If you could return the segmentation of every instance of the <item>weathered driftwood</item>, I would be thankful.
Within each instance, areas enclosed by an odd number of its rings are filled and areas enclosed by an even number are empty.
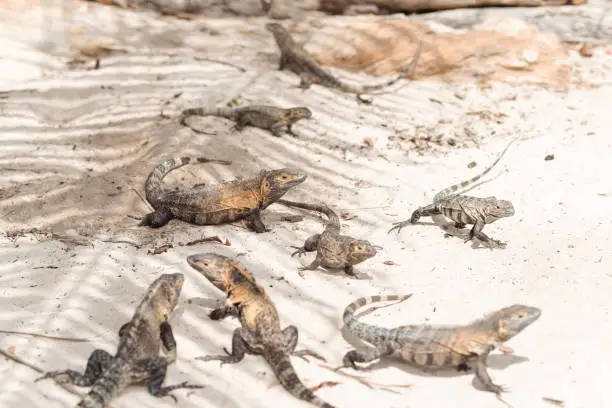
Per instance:
[[[440,23],[458,29],[469,29],[488,20],[498,18],[517,18],[534,25],[544,32],[551,32],[557,35],[562,41],[575,42],[601,42],[612,41],[612,2],[602,4],[589,4],[581,6],[566,6],[531,8],[493,8],[449,10],[417,15],[413,18]]]
[[[324,11],[334,13],[343,13],[348,7],[358,5],[371,5],[393,12],[414,12],[428,10],[441,10],[474,7],[501,6],[526,7],[557,6],[571,4],[585,4],[588,0],[320,0],[320,8]]]

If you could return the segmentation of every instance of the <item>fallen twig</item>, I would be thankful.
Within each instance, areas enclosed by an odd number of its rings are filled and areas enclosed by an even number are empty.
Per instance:
[[[342,383],[334,381],[324,381],[317,385],[309,388],[309,389],[311,392],[315,392],[322,388],[334,387]]]
[[[200,243],[207,242],[218,242],[224,245],[229,246],[231,245],[230,241],[226,238],[226,239],[225,243],[219,236],[213,236],[211,237],[206,237],[188,242],[185,245],[181,244],[181,246],[192,246]]]
[[[0,349],[0,354],[13,361],[19,364],[22,364],[39,373],[44,374],[44,370],[41,369],[12,354],[7,351]],[[57,384],[65,390],[74,395],[81,397],[84,396],[69,385],[64,384],[54,379]]]
[[[381,384],[365,380],[361,377],[356,375],[349,374],[345,372],[340,371],[341,367],[335,369],[320,363],[314,363],[321,367],[329,370],[340,375],[353,379],[371,389],[375,387],[390,392],[396,393],[398,392],[390,388],[408,388],[412,387],[412,384]]]
[[[81,342],[89,342],[89,339],[79,338],[72,338],[62,337],[50,336],[36,333],[16,331],[8,330],[4,330],[0,329],[0,333],[9,334],[23,335],[36,337],[62,341]]]
[[[393,12],[414,12],[427,10],[430,11],[474,7],[497,6],[529,7],[533,7],[561,5],[584,4],[584,0],[477,0],[425,0],[421,1],[407,0],[354,0],[350,1],[344,0],[321,0],[319,8],[323,11],[334,13],[342,13],[348,6],[359,5],[370,5]]]

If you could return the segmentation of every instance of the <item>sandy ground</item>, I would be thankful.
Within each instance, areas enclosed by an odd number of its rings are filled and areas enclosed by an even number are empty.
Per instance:
[[[569,408],[609,406],[604,396],[611,361],[612,327],[610,317],[612,220],[607,215],[612,204],[610,120],[612,49],[608,43],[592,49],[592,57],[580,56],[578,48],[514,19],[458,30],[395,16],[388,19],[338,17],[287,23],[308,42],[307,47],[336,74],[356,83],[377,82],[397,68],[393,55],[400,60],[414,51],[416,38],[424,39],[424,54],[415,80],[375,97],[373,105],[358,105],[352,96],[315,86],[303,93],[294,74],[275,70],[278,54],[271,37],[263,28],[266,18],[181,21],[94,4],[49,2],[49,8],[6,9],[1,18],[5,59],[0,62],[0,228],[0,271],[3,329],[91,339],[79,344],[1,334],[0,347],[46,370],[69,368],[81,370],[94,347],[114,351],[119,327],[129,319],[146,286],[161,273],[183,272],[187,279],[179,307],[171,320],[179,348],[178,361],[167,371],[166,384],[188,381],[207,385],[202,391],[177,391],[180,407],[308,407],[283,391],[262,359],[252,356],[231,367],[193,360],[197,356],[220,353],[229,344],[237,321],[211,322],[206,315],[220,294],[185,263],[186,255],[209,250],[233,256],[255,274],[277,305],[284,325],[294,324],[300,329],[300,346],[318,350],[334,368],[347,350],[359,344],[341,333],[341,312],[348,303],[362,295],[415,293],[411,300],[367,315],[364,320],[386,326],[414,323],[463,323],[503,306],[519,302],[542,308],[542,318],[508,344],[516,350],[514,357],[496,353],[489,358],[492,379],[511,388],[503,399],[514,407],[549,407],[544,398],[560,399]],[[134,190],[142,193],[147,172],[161,159],[186,153],[233,160],[234,166],[188,166],[166,178],[169,185],[208,183],[249,175],[262,168],[297,167],[308,173],[308,180],[286,198],[326,201],[343,216],[343,231],[384,247],[378,255],[358,266],[359,280],[321,269],[299,277],[296,267],[311,260],[291,258],[289,247],[322,230],[321,218],[273,204],[263,218],[272,232],[259,235],[238,226],[198,227],[175,221],[159,231],[142,230],[129,215],[142,215],[148,210]],[[466,405],[473,408],[504,407],[503,403],[482,390],[471,374],[426,375],[399,363],[378,363],[361,376],[378,385],[370,388],[319,365],[294,359],[295,368],[308,387],[327,380],[341,382],[316,393],[337,407],[409,407]],[[438,190],[481,172],[515,135],[521,136],[494,172],[495,179],[470,193],[512,200],[517,214],[485,228],[487,235],[508,242],[506,250],[491,250],[445,235],[442,218],[405,228],[399,235],[386,233],[392,223],[407,218],[416,207],[429,203]],[[211,134],[196,134],[176,123],[176,113],[187,107],[225,103],[234,98],[241,104],[306,105],[315,116],[294,126],[298,137],[276,137],[256,128],[233,132],[229,120],[197,117],[191,122]],[[0,366],[0,407],[70,407],[78,399],[49,381],[32,384],[38,373],[5,359]],[[387,47],[376,56],[376,42],[356,41],[378,31],[377,24],[405,28],[404,46]],[[94,63],[65,67],[76,51],[102,43],[119,51],[103,58],[100,70],[88,70]],[[110,406],[177,406],[169,399],[155,399],[142,388],[131,387]],[[329,33],[349,23],[356,25],[355,45]],[[181,247],[188,241],[216,234],[231,246],[209,243]],[[304,214],[303,222],[290,223],[280,220],[285,214]],[[151,255],[148,251],[168,243],[175,245],[163,254]],[[384,384],[411,384],[410,388],[381,389]],[[466,44],[473,44],[474,56],[466,58]],[[317,27],[317,33],[308,39],[308,27]]]

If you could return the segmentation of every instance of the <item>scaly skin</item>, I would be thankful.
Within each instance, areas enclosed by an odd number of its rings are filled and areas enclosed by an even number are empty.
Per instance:
[[[281,108],[274,106],[253,105],[237,108],[198,108],[183,110],[181,123],[190,127],[184,120],[191,115],[208,116],[210,115],[222,117],[236,121],[235,129],[241,131],[245,126],[249,125],[261,128],[269,131],[278,137],[282,136],[282,130],[286,129],[288,133],[294,135],[291,126],[301,119],[306,119],[312,117],[312,112],[306,107]]]
[[[174,362],[177,357],[176,344],[168,318],[178,301],[184,280],[183,274],[163,274],[151,284],[130,321],[122,326],[119,331],[120,343],[114,356],[101,349],[94,350],[89,358],[84,374],[71,370],[56,371],[48,372],[36,381],[46,378],[52,378],[79,386],[92,387],[89,393],[78,403],[77,408],[103,408],[129,385],[145,382],[148,388],[149,393],[157,397],[168,396],[176,400],[170,391],[182,388],[204,388],[200,385],[190,385],[186,382],[176,385],[162,387],[168,365]],[[159,356],[159,351],[162,344],[166,352],[166,358]]]
[[[226,294],[228,293],[231,287],[239,282],[234,282],[234,278],[238,277],[241,282],[244,279],[251,281],[256,284],[254,276],[245,269],[238,265],[232,262],[226,257],[210,253],[201,253],[191,255],[186,258],[188,264],[202,275],[218,289]],[[221,320],[228,316],[238,317],[238,309],[230,304],[224,307],[215,309],[208,316],[213,320]]]
[[[466,325],[456,326],[408,325],[390,329],[363,323],[354,317],[356,310],[371,303],[409,299],[410,295],[393,295],[365,297],[358,299],[346,307],[343,316],[343,320],[349,331],[362,340],[375,346],[365,351],[351,350],[343,357],[343,366],[357,368],[356,363],[367,363],[379,358],[392,358],[399,359],[426,371],[435,371],[443,368],[454,367],[461,371],[469,370],[470,364],[474,366],[476,376],[488,391],[498,394],[505,391],[504,387],[493,383],[487,371],[487,358],[490,352],[497,348],[506,353],[513,353],[512,349],[502,344],[519,333],[539,318],[541,314],[540,309],[519,304],[500,309]]]
[[[163,189],[161,183],[166,174],[191,162],[214,162],[228,165],[232,162],[186,157],[176,157],[167,160],[158,165],[149,176],[145,184],[146,198],[155,210],[144,217],[139,225],[157,228],[162,227],[174,218],[198,225],[216,225],[230,223],[239,220],[245,220],[249,228],[259,234],[268,231],[261,219],[261,212],[281,197],[290,189],[303,182],[307,176],[299,171],[292,169],[282,169],[261,171],[257,176],[243,180],[237,180],[209,187],[203,186],[195,186],[189,189],[176,191]]]
[[[505,200],[499,200],[494,197],[484,198],[462,195],[466,192],[483,183],[472,185],[489,172],[501,159],[507,150],[518,138],[514,138],[506,147],[492,164],[481,173],[470,179],[454,185],[441,191],[434,196],[433,204],[421,207],[414,211],[411,218],[394,224],[389,233],[395,229],[399,232],[404,227],[409,224],[415,224],[423,216],[431,216],[441,214],[454,221],[456,228],[464,228],[468,223],[473,225],[465,242],[469,242],[475,237],[484,242],[491,248],[495,247],[502,248],[506,247],[506,243],[488,237],[483,231],[484,225],[492,223],[502,218],[513,216],[515,212],[512,202]],[[471,185],[469,189],[459,192]]]
[[[319,212],[325,214],[329,220],[323,232],[312,236],[307,239],[302,247],[292,247],[298,250],[291,255],[301,254],[312,251],[317,251],[316,258],[310,265],[298,268],[301,275],[303,270],[316,270],[319,266],[332,269],[343,269],[347,275],[355,276],[353,266],[375,256],[377,252],[376,246],[365,240],[356,239],[350,236],[340,234],[341,225],[337,214],[326,205],[309,204],[296,202],[280,199],[276,203],[285,205]]]
[[[242,327],[234,331],[231,352],[224,348],[227,355],[211,355],[197,358],[204,361],[220,360],[222,365],[227,363],[232,364],[240,362],[246,354],[261,355],[270,366],[283,388],[297,398],[325,408],[334,408],[318,397],[305,386],[298,377],[290,360],[291,355],[300,357],[311,356],[324,361],[323,357],[311,350],[296,350],[298,339],[298,329],[293,325],[281,330],[279,316],[276,308],[261,286],[256,283],[252,275],[229,258],[210,253],[192,255],[188,259],[189,264],[197,270],[218,288],[224,287],[227,297],[227,306],[215,310],[211,315],[224,316],[229,315],[228,310],[237,310]]]
[[[273,34],[281,53],[279,66],[279,70],[288,69],[299,76],[301,81],[299,86],[303,89],[307,89],[314,83],[327,87],[337,89],[347,93],[355,93],[359,99],[360,94],[376,91],[385,88],[394,84],[407,74],[412,77],[418,60],[420,55],[421,47],[421,43],[411,61],[405,67],[400,74],[393,79],[381,84],[371,85],[367,85],[359,87],[348,84],[341,81],[322,68],[308,52],[303,47],[294,40],[288,30],[278,23],[267,23],[265,28]]]

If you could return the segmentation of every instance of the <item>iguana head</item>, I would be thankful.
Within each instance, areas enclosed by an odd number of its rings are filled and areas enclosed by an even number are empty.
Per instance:
[[[176,306],[179,298],[184,281],[184,275],[180,273],[163,274],[150,285],[143,300],[137,309],[136,313],[144,314],[148,310],[154,310],[155,315],[159,323],[167,321],[170,314]]]
[[[359,240],[355,239],[349,244],[348,260],[351,265],[354,265],[364,261],[376,255],[377,251],[376,247],[367,240]]]
[[[498,335],[501,341],[505,341],[513,337],[535,321],[541,316],[541,311],[539,308],[518,304],[517,304],[501,309],[491,315],[490,318],[495,320]]]
[[[290,189],[305,181],[307,177],[307,175],[297,170],[288,168],[282,168],[284,169],[271,170],[263,172],[263,176],[261,180],[260,191],[263,203],[262,208],[266,207],[280,198]]]
[[[228,291],[231,285],[243,280],[254,281],[254,277],[243,268],[236,264],[229,258],[222,255],[211,253],[199,253],[187,257],[187,261],[189,265],[199,272],[216,287],[224,292]]]
[[[513,205],[510,201],[504,200],[500,200],[494,199],[489,202],[486,208],[485,215],[485,223],[489,224],[499,219],[507,217],[513,216],[515,212]]]
[[[312,112],[309,108],[305,107],[293,107],[295,108],[288,109],[288,110],[285,115],[285,120],[290,122],[294,122],[301,119],[306,119],[312,117]]]

